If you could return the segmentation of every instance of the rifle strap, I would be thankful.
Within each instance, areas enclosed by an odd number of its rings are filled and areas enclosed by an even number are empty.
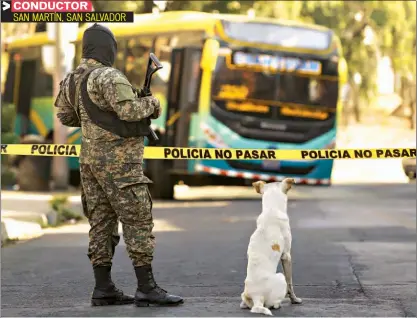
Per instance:
[[[104,67],[102,66],[93,66],[95,67],[88,68],[82,71],[81,74],[80,78],[79,78],[77,83],[75,86],[75,81],[74,76],[75,72],[70,75],[69,86],[70,93],[71,103],[75,111],[80,122],[81,124],[81,119],[79,111],[79,102],[81,86],[82,83],[85,78],[88,77],[91,72],[99,68]]]
[[[103,129],[125,138],[131,137],[148,136],[149,134],[150,119],[146,118],[142,120],[133,122],[128,122],[120,119],[114,111],[104,111],[92,101],[88,93],[87,84],[89,75],[95,70],[105,66],[96,66],[83,70],[79,70],[71,75],[80,74],[76,84],[74,80],[70,80],[70,94],[73,99],[72,104],[76,111],[78,117],[81,123],[79,112],[79,99],[82,99],[84,109],[91,121],[96,125]]]

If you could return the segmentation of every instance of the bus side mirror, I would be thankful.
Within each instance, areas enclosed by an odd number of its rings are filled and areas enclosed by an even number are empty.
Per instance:
[[[220,45],[218,41],[213,39],[207,39],[205,42],[203,49],[202,56],[200,64],[201,68],[205,70],[209,70],[213,71],[215,68],[217,60]]]

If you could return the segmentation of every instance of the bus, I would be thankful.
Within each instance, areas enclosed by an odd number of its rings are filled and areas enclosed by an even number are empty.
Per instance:
[[[54,113],[53,78],[54,46],[54,42],[46,32],[38,32],[15,39],[4,39],[2,57],[2,108],[13,105],[15,110],[14,131],[20,138],[20,143],[32,144],[37,143],[53,143]],[[10,161],[18,163],[18,184],[22,190],[33,191],[45,191],[50,189],[51,159],[46,157],[41,158],[18,156]],[[68,158],[68,165],[71,172],[71,184],[79,184],[79,167],[78,158]],[[67,143],[80,143],[78,132],[70,128]]]
[[[131,83],[138,87],[142,87],[149,53],[154,52],[164,66],[153,78],[151,91],[160,100],[163,111],[161,117],[153,121],[152,126],[160,138],[159,146],[180,147],[270,149],[330,149],[335,147],[337,123],[341,109],[341,89],[347,79],[347,68],[339,38],[332,30],[321,26],[292,21],[236,15],[181,11],[139,15],[135,16],[135,22],[127,24],[106,24],[114,33],[118,42],[118,51],[115,67],[123,71]],[[286,177],[294,177],[297,183],[315,185],[330,185],[333,166],[333,160],[285,160],[281,161],[255,160],[203,160],[145,160],[145,172],[154,182],[151,189],[153,196],[160,199],[174,199],[174,185],[181,183],[189,185],[245,185],[255,180],[278,181]],[[40,98],[38,103],[33,95],[30,107],[30,123],[28,131],[46,136],[53,130],[52,99],[36,89],[32,89]],[[76,158],[69,158],[71,182],[77,184],[78,164]],[[80,29],[76,41],[74,66],[79,62],[81,54],[81,40],[85,27]],[[18,54],[20,59],[25,59],[22,50],[28,51],[27,44],[22,47],[9,45],[8,51],[11,56]],[[81,133],[79,129],[72,129],[68,136],[68,143],[80,143]],[[41,85],[37,77],[34,85]],[[12,69],[20,70],[14,66],[10,58]]]

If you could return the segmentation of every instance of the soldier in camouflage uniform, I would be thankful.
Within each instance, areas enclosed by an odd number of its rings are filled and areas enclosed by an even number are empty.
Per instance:
[[[184,302],[181,297],[169,294],[155,283],[151,267],[156,239],[153,234],[152,201],[147,185],[153,182],[145,176],[142,168],[144,148],[144,137],[121,137],[113,132],[102,128],[97,123],[97,118],[91,118],[88,108],[91,102],[103,112],[117,114],[118,120],[133,123],[148,118],[157,119],[161,113],[159,101],[153,97],[141,97],[122,73],[112,67],[117,52],[117,43],[112,33],[108,28],[96,24],[86,30],[83,37],[83,55],[80,65],[61,82],[61,87],[54,106],[58,108],[57,116],[63,125],[82,128],[82,141],[80,157],[80,169],[82,184],[82,199],[85,212],[90,224],[88,256],[92,264],[96,283],[92,296],[92,305],[126,304],[135,302],[136,306],[146,306],[150,304],[175,305]],[[128,296],[116,288],[111,278],[111,269],[114,250],[119,241],[117,229],[119,219],[122,224],[124,238],[129,256],[133,264],[138,283],[135,297]],[[85,74],[87,83],[81,86]]]

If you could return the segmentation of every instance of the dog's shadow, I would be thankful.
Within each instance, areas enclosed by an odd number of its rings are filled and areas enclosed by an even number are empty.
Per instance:
[[[274,313],[275,314],[279,315],[280,311],[282,313],[292,306],[298,306],[302,304],[292,304],[290,299],[289,298],[285,298],[281,303],[280,307],[278,308],[270,307],[268,308],[275,317]],[[262,317],[267,316],[267,315],[260,313],[253,313],[249,311],[252,310],[248,307],[244,308],[239,307],[243,312],[244,310],[245,316],[251,317],[249,316],[257,316]]]

